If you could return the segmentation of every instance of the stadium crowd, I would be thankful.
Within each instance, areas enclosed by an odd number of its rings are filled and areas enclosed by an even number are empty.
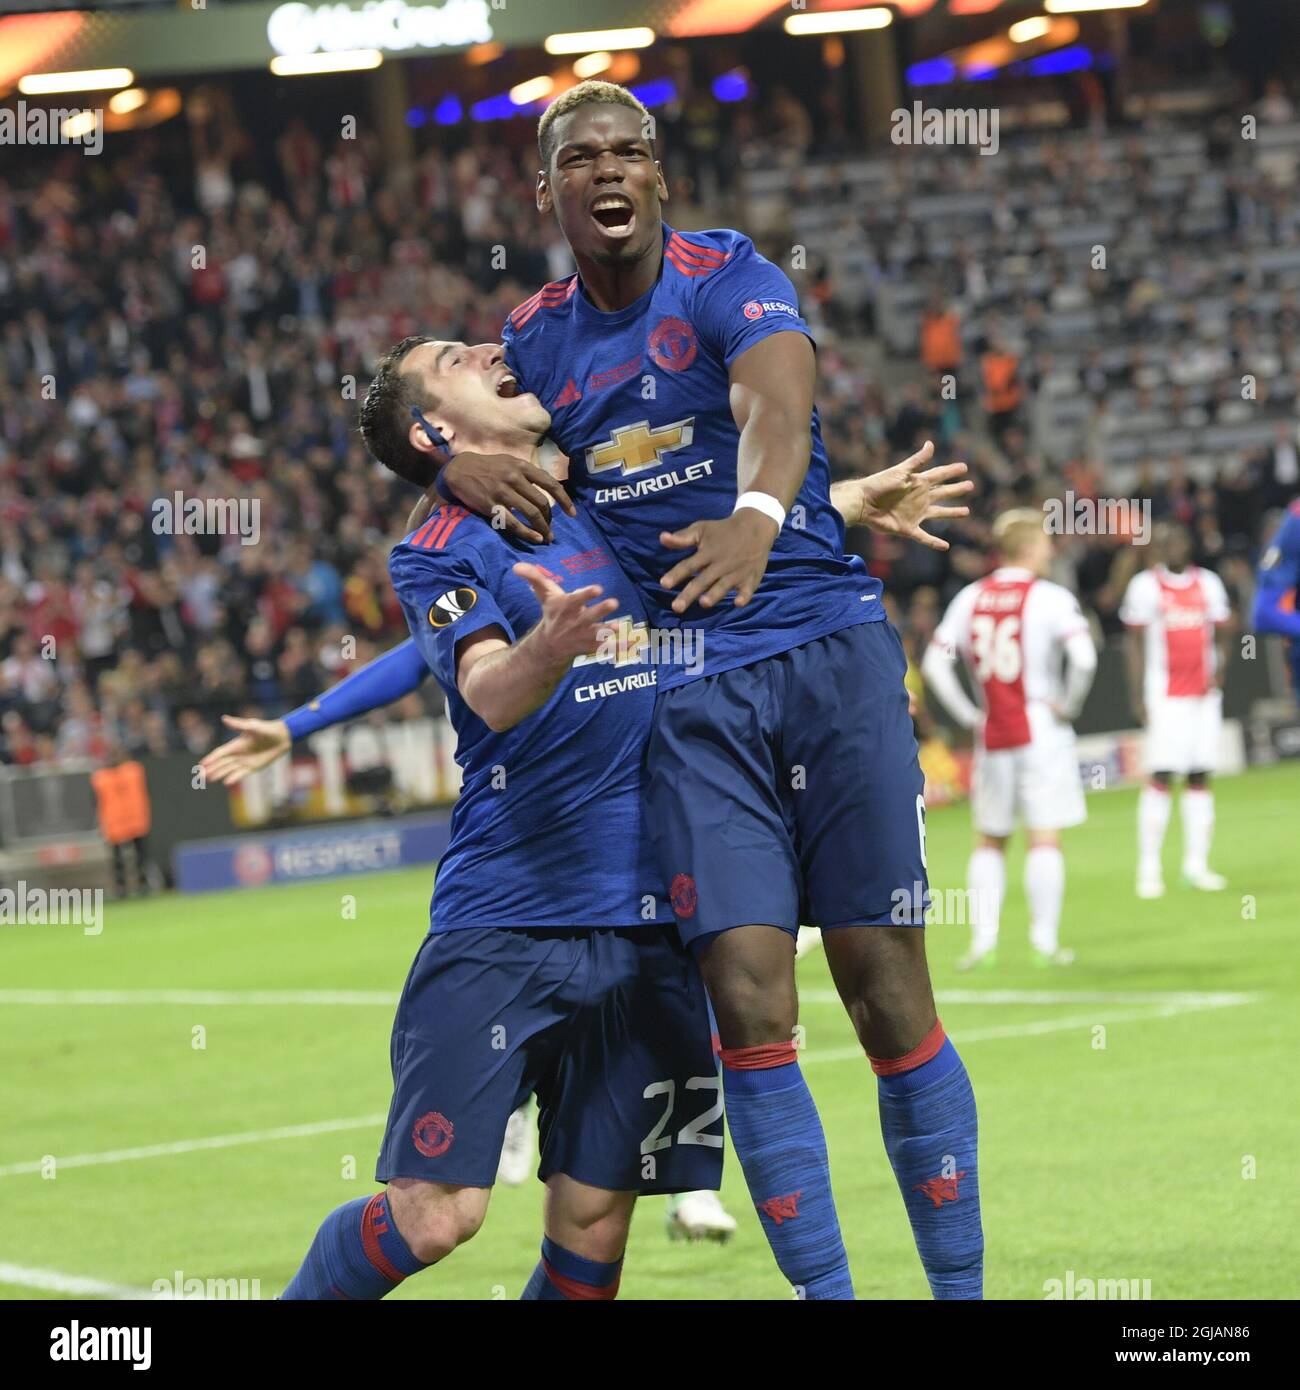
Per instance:
[[[222,711],[284,712],[406,634],[385,570],[410,492],[365,457],[354,419],[375,360],[411,331],[476,342],[494,340],[510,307],[572,267],[558,232],[533,209],[534,154],[481,126],[451,140],[422,139],[412,162],[388,167],[373,135],[324,143],[299,119],[273,140],[254,140],[217,93],[169,128],[110,140],[103,161],[71,153],[0,178],[0,761],[11,764],[212,747]],[[1284,267],[1261,288],[1248,266],[1229,286],[1229,314],[1207,326],[1182,313],[1219,284],[1208,255],[1298,244],[1300,204],[1275,169],[1222,168],[1226,153],[1207,148],[1186,174],[1219,241],[1158,257],[1163,271],[1101,279],[1070,274],[1048,230],[1088,211],[1083,192],[1098,155],[1042,137],[1018,154],[1049,177],[1028,213],[1000,188],[1017,166],[967,157],[960,179],[997,178],[983,240],[971,236],[953,256],[916,193],[954,167],[951,155],[888,153],[895,200],[865,213],[849,187],[828,200],[833,217],[808,235],[809,268],[794,275],[820,340],[820,404],[828,453],[840,477],[884,467],[933,437],[942,457],[966,457],[979,487],[970,521],[947,529],[954,548],[944,556],[855,530],[849,538],[886,583],[894,615],[919,651],[953,589],[990,567],[989,522],[997,509],[1062,493],[1095,498],[1113,486],[1114,442],[1173,413],[1197,430],[1231,407],[1221,385],[1266,358],[1283,411],[1270,441],[1233,454],[1211,477],[1182,458],[1140,459],[1134,494],[1192,526],[1201,558],[1245,599],[1264,513],[1300,488],[1294,409],[1300,372],[1300,302]],[[798,204],[814,127],[795,95],[783,91],[721,119],[698,106],[678,112],[664,142],[669,174],[704,192],[710,206],[675,198],[669,218],[686,227],[745,220],[744,173],[778,147]],[[1142,556],[1122,535],[1064,538],[1061,575],[1112,632],[1120,592]],[[1137,190],[1126,225],[1173,237],[1178,223],[1140,141],[1107,156],[1106,177]],[[158,499],[240,498],[257,504],[257,537],[160,530]],[[1049,402],[1087,399],[1096,407],[1078,450],[1055,457]],[[1121,351],[1055,341],[1052,314],[1096,310]],[[1171,345],[1190,330],[1210,366],[1180,382],[1168,368]],[[887,324],[903,340],[888,376],[864,340]],[[940,379],[970,370],[975,384],[946,400]],[[789,239],[783,226],[759,241],[776,260]],[[835,162],[807,165],[834,181]]]

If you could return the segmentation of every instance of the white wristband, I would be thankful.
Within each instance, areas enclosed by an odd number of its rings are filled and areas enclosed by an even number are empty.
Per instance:
[[[747,491],[738,497],[733,510],[733,514],[743,508],[751,508],[759,511],[775,522],[779,532],[786,519],[786,511],[777,499],[769,494],[758,491]]]

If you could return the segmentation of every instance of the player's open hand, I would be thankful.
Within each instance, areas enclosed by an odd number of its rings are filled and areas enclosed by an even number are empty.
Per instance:
[[[228,786],[234,786],[250,773],[262,769],[289,751],[292,741],[287,724],[282,720],[271,721],[258,719],[223,716],[222,721],[228,728],[238,731],[235,737],[207,754],[198,764],[208,780]]]
[[[755,508],[745,507],[722,520],[700,520],[679,531],[661,533],[661,544],[672,550],[692,550],[663,576],[661,584],[670,591],[686,584],[672,604],[673,612],[681,614],[698,601],[703,608],[712,608],[734,590],[736,606],[745,606],[751,600],[764,575],[777,528],[773,520]]]
[[[486,455],[467,451],[455,454],[443,468],[441,478],[442,486],[470,510],[489,518],[495,527],[534,543],[550,542],[552,538],[550,515],[552,499],[570,515],[576,515],[576,510],[563,485],[535,462],[500,454]]]
[[[595,655],[606,630],[605,622],[619,607],[617,598],[600,599],[603,589],[598,585],[591,585],[572,591],[566,591],[537,566],[529,563],[520,563],[513,566],[513,573],[527,581],[542,608],[542,617],[530,635],[550,666],[567,667],[576,656]]]
[[[872,475],[833,485],[832,499],[848,525],[861,524],[879,532],[896,535],[940,551],[949,549],[948,542],[923,529],[926,521],[966,517],[970,507],[952,504],[954,499],[973,491],[975,483],[965,478],[967,465],[960,461],[925,469],[935,449],[928,440],[920,450],[902,462]]]

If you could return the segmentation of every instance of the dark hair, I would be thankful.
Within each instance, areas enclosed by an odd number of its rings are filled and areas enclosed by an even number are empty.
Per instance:
[[[556,145],[554,125],[558,118],[588,104],[615,104],[624,106],[638,113],[645,122],[652,119],[643,103],[627,88],[610,82],[596,79],[588,79],[568,89],[550,103],[540,118],[538,128],[538,147],[544,168],[549,172]],[[654,141],[652,136],[646,135],[654,153]]]
[[[399,476],[421,488],[428,488],[438,472],[438,461],[415,447],[409,437],[412,423],[411,406],[418,406],[425,411],[433,408],[432,400],[419,401],[412,382],[402,370],[405,358],[413,348],[438,340],[428,335],[412,335],[405,338],[380,359],[372,381],[359,410],[359,429],[372,456]]]

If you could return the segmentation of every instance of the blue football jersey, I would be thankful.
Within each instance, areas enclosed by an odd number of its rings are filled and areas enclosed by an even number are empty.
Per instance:
[[[659,580],[683,554],[663,548],[659,534],[732,513],[737,494],[738,431],[729,404],[728,368],[735,358],[768,334],[785,331],[808,333],[790,279],[737,231],[715,230],[683,235],[666,226],[662,273],[648,293],[621,311],[602,313],[587,298],[576,275],[546,286],[511,313],[502,333],[509,367],[552,413],[551,435],[569,457],[569,487],[589,508],[629,576],[639,588],[654,627],[700,629],[703,662],[665,665],[658,672],[662,690],[771,656],[852,624],[885,618],[880,586],[857,557],[845,558],[843,522],[829,501],[830,475],[816,410],[811,421],[812,448],[807,478],[773,547],[766,575],[750,604],[738,609],[729,598],[711,611],[695,606],[679,618],[670,608],[674,595]]]
[[[1300,498],[1290,504],[1277,530],[1266,546],[1257,569],[1257,583],[1262,588],[1285,593],[1295,591],[1300,585]]]
[[[622,572],[589,515],[552,514],[553,543],[537,547],[509,537],[461,507],[444,505],[392,550],[388,569],[415,642],[446,695],[464,782],[453,812],[449,846],[440,863],[431,908],[431,929],[630,926],[674,920],[645,833],[642,804],[644,751],[654,708],[656,670],[646,661],[645,616],[636,588]],[[495,623],[513,643],[535,626],[542,612],[528,584],[510,571],[520,560],[537,564],[567,591],[597,583],[620,604],[597,655],[576,661],[544,706],[506,732],[494,732],[468,708],[457,689],[455,647],[463,637]]]

